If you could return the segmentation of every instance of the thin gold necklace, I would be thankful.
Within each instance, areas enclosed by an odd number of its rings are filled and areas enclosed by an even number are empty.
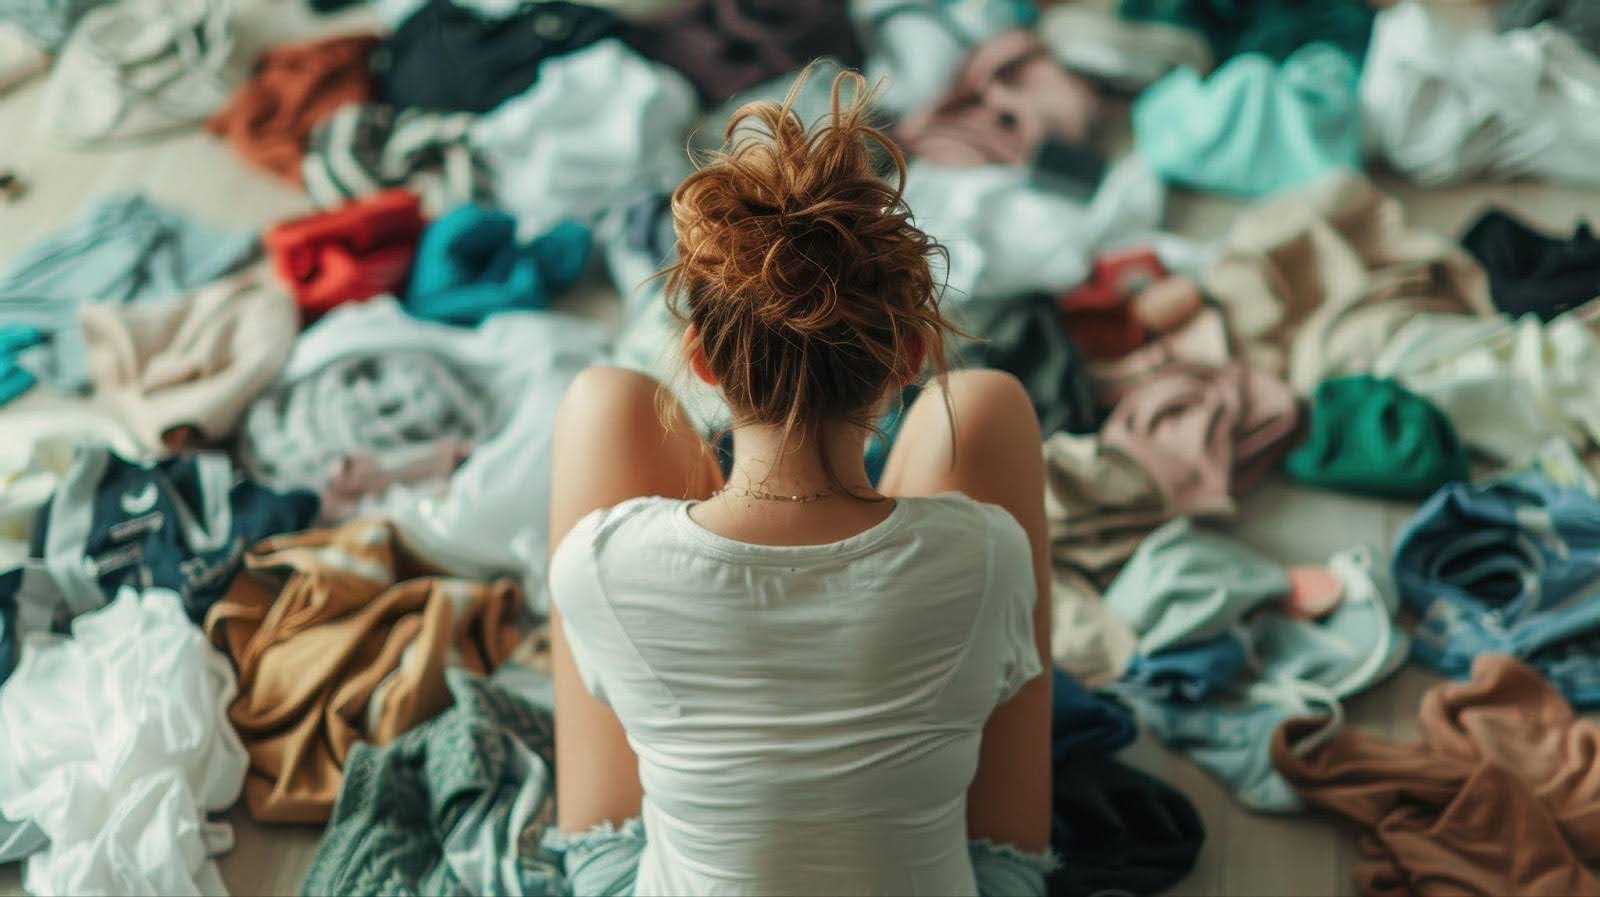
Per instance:
[[[798,495],[787,495],[770,492],[763,490],[726,485],[714,495],[735,495],[757,500],[797,503],[805,503],[818,501],[836,495],[836,491],[830,488],[815,493]]]

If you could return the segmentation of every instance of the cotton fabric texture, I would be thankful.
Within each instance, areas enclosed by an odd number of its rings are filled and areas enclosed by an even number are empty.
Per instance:
[[[1495,8],[1495,23],[1502,32],[1531,27],[1542,22],[1549,22],[1568,33],[1581,45],[1594,54],[1600,57],[1600,10],[1582,0],[1508,0]]]
[[[47,69],[50,60],[41,43],[15,24],[0,19],[0,95]]]
[[[257,61],[253,74],[206,123],[211,134],[224,138],[243,159],[266,171],[298,184],[301,176],[301,159],[306,139],[316,125],[344,104],[369,102],[373,96],[374,88],[369,59],[378,42],[376,35],[352,35],[270,46]]]
[[[991,711],[1041,671],[1030,618],[1035,595],[1029,547],[1020,526],[1002,509],[954,495],[899,500],[886,520],[846,540],[817,546],[764,546],[733,541],[699,527],[684,501],[638,498],[584,517],[561,544],[552,562],[550,588],[586,689],[614,708],[641,758],[644,825],[650,833],[638,863],[637,893],[725,890],[862,890],[981,893],[965,834],[965,800],[983,724]],[[842,822],[867,816],[886,837],[863,842],[866,832]],[[680,648],[687,633],[714,650],[686,653]],[[898,781],[891,798],[865,782]],[[876,596],[868,603],[839,601],[864,590]],[[769,697],[758,707],[747,701],[752,688]]]
[[[1412,742],[1393,742],[1356,730],[1346,730],[1319,744],[1305,738],[1316,722],[1286,721],[1273,734],[1272,761],[1311,805],[1346,819],[1358,829],[1361,854],[1354,876],[1360,894],[1589,895],[1600,893],[1600,882],[1587,867],[1600,853],[1593,818],[1600,800],[1591,762],[1600,733],[1592,723],[1579,719],[1558,693],[1531,668],[1505,655],[1485,654],[1472,663],[1472,681],[1439,685],[1425,693],[1418,715],[1422,737]]]
[[[266,232],[262,239],[279,279],[293,294],[306,319],[313,320],[342,302],[359,301],[400,289],[408,275],[424,225],[419,198],[405,189],[389,189],[331,210],[281,222]]]
[[[1179,789],[1109,756],[1090,753],[1073,756],[1069,762],[1057,764],[1053,771],[1054,819],[1051,845],[1062,861],[1049,878],[1050,897],[1091,897],[1098,894],[1151,894],[1164,892],[1182,880],[1194,866],[1205,841],[1205,825],[1190,800]]]
[[[1504,314],[1515,318],[1532,313],[1547,322],[1600,296],[1600,243],[1586,222],[1579,222],[1571,238],[1562,239],[1545,233],[1503,209],[1489,209],[1468,228],[1460,242],[1487,270],[1495,306]]]
[[[1425,498],[1442,485],[1470,477],[1467,456],[1448,418],[1429,402],[1393,381],[1362,374],[1328,379],[1318,386],[1310,412],[1310,428],[1306,438],[1285,460],[1284,471],[1297,482],[1361,494],[1414,499]]]
[[[550,711],[495,681],[450,668],[444,673],[452,706],[382,747],[357,742],[346,759],[339,797],[300,891],[308,895],[343,893],[377,895],[465,893],[484,894],[558,894],[566,881],[556,858],[538,846],[544,832],[554,825],[553,722]]]
[[[1141,93],[1132,108],[1135,147],[1165,179],[1200,189],[1247,197],[1267,196],[1302,185],[1339,168],[1358,168],[1363,160],[1357,97],[1359,62],[1332,44],[1317,42],[1301,48],[1280,63],[1264,55],[1252,53],[1233,57],[1204,80],[1192,69],[1178,68]]]
[[[254,266],[179,298],[131,305],[90,303],[80,306],[79,316],[88,355],[90,376],[98,395],[109,401],[146,451],[154,453],[198,441],[214,443],[231,436],[247,405],[273,382],[287,359],[299,328],[299,316],[291,298],[274,284],[264,266]],[[194,430],[193,437],[175,438],[185,427]]]
[[[1298,192],[1286,194],[1239,213],[1201,278],[1202,287],[1220,304],[1242,361],[1281,376],[1300,394],[1308,396],[1323,379],[1336,375],[1369,371],[1383,343],[1411,317],[1422,311],[1493,315],[1485,273],[1469,255],[1440,236],[1406,225],[1400,204],[1355,173],[1336,173]]]
[[[1309,4],[1296,0],[1118,0],[1118,14],[1130,20],[1162,22],[1197,31],[1207,38],[1219,63],[1240,54],[1256,52],[1277,60],[1286,59],[1301,47],[1317,41],[1328,41],[1358,60],[1366,53],[1373,25],[1373,8],[1364,0],[1334,0]]]
[[[20,410],[6,409],[3,418],[7,438],[0,444],[0,570],[9,570],[27,559],[38,510],[49,500],[71,467],[75,448],[82,443],[107,446],[125,454],[138,455],[135,438],[109,414],[81,407]],[[0,597],[12,593],[0,587]]]
[[[506,212],[470,204],[450,212],[428,226],[419,244],[415,263],[406,290],[405,307],[418,317],[471,327],[501,310],[534,310],[544,308],[553,296],[572,286],[584,272],[592,241],[589,227],[574,221],[563,221],[526,244],[516,241],[516,220]]]
[[[488,173],[467,144],[467,133],[477,117],[470,113],[440,113],[417,109],[400,109],[382,104],[345,104],[323,119],[307,136],[299,177],[310,199],[321,208],[332,208],[349,200],[393,187],[405,187],[420,196],[426,214],[436,215],[489,196]]]
[[[669,68],[643,59],[619,41],[609,38],[573,53],[541,62],[538,83],[478,122],[469,133],[469,143],[488,166],[497,203],[518,218],[520,237],[532,238],[566,217],[588,222],[605,209],[654,190],[673,188],[688,171],[682,144],[698,108],[693,90],[683,76]]]
[[[380,746],[445,709],[451,703],[444,670],[453,664],[476,674],[491,673],[515,646],[520,591],[510,580],[486,583],[435,575],[402,548],[392,524],[371,518],[333,529],[313,530],[262,540],[245,553],[245,571],[206,617],[205,629],[212,642],[232,657],[239,674],[240,693],[228,713],[251,757],[244,795],[253,817],[266,822],[320,822],[327,819],[339,791],[342,768],[354,743],[366,740]]]
[[[1131,93],[1136,93],[1152,84],[1174,69],[1187,67],[1204,77],[1213,67],[1212,50],[1204,37],[1189,29],[1160,22],[1122,19],[1108,10],[1073,4],[1053,4],[1041,12],[1036,31],[1058,60],[1070,69]]]
[[[486,113],[527,89],[540,75],[540,64],[547,59],[577,50],[619,33],[620,21],[605,9],[559,1],[515,6],[490,14],[450,0],[429,0],[402,22],[387,39],[375,63],[383,103],[402,108],[412,107],[437,111]]]
[[[150,137],[199,124],[225,102],[232,86],[235,0],[116,0],[87,12],[74,28],[52,68],[42,106],[41,128],[66,142],[80,144]]]
[[[1038,12],[1032,3],[1022,0],[849,0],[849,14],[867,54],[863,71],[870,84],[886,81],[878,103],[890,114],[903,115],[933,103],[948,87],[971,50],[982,42],[1001,33],[1030,25]]]
[[[39,45],[51,51],[57,50],[66,40],[75,24],[89,11],[107,2],[106,0],[8,0],[0,4],[0,21],[26,34]]]
[[[1361,85],[1361,118],[1371,143],[1390,165],[1420,185],[1433,186],[1475,179],[1507,180],[1527,177],[1582,184],[1600,181],[1592,160],[1600,141],[1600,60],[1573,40],[1571,35],[1550,23],[1499,34],[1457,28],[1414,0],[1408,0],[1379,13]]]
[[[85,350],[77,319],[78,304],[87,301],[131,303],[186,294],[233,270],[258,255],[258,245],[255,233],[217,228],[156,203],[139,193],[109,195],[96,200],[73,224],[37,239],[10,260],[0,275],[0,325],[34,326],[50,336],[46,345],[29,350],[24,360],[29,370],[57,388],[81,391],[89,384]]]
[[[73,620],[70,636],[35,631],[24,643],[20,666],[0,694],[0,732],[4,733],[6,763],[0,765],[0,814],[34,822],[51,842],[27,861],[23,884],[30,892],[46,894],[226,894],[226,888],[211,856],[234,846],[231,824],[210,821],[207,814],[224,812],[237,800],[246,765],[245,752],[224,713],[237,691],[233,671],[187,618],[178,596],[170,591],[125,589],[106,608]]]

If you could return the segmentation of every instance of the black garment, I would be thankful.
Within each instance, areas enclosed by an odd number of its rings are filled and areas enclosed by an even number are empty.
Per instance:
[[[1462,245],[1483,264],[1489,275],[1493,302],[1502,313],[1515,317],[1534,312],[1545,322],[1600,295],[1600,243],[1586,223],[1580,223],[1570,240],[1547,235],[1501,209],[1492,209],[1484,213],[1461,238]]]
[[[986,306],[959,310],[957,314],[963,328],[983,341],[966,344],[959,353],[961,366],[993,368],[1013,374],[1024,384],[1038,414],[1042,433],[1047,437],[1057,432],[1088,433],[1097,431],[1101,421],[1081,355],[1068,338],[1059,321],[1054,298],[1040,294]]]
[[[621,32],[621,21],[608,11],[559,0],[526,4],[506,18],[493,18],[445,0],[431,0],[408,17],[374,54],[374,68],[383,101],[393,106],[484,113],[525,90],[536,81],[538,64],[546,58],[571,52]]]
[[[1502,31],[1531,27],[1545,21],[1550,21],[1557,27],[1567,32],[1581,45],[1593,53],[1600,55],[1600,3],[1595,0],[1502,0],[1495,14],[1496,26]]]
[[[15,628],[16,602],[15,596],[20,588],[23,573],[21,569],[14,569],[0,574],[0,684],[3,684],[15,668],[17,657],[17,637]]]
[[[831,56],[848,68],[859,68],[864,57],[844,0],[682,0],[673,10],[630,25],[624,39],[640,54],[678,70],[690,80],[707,103],[718,103],[765,80],[799,70],[816,57]]]
[[[1205,838],[1204,824],[1188,797],[1166,783],[1104,755],[1088,753],[1054,765],[1052,844],[1062,863],[1048,881],[1051,897],[1083,897],[1109,893],[1143,895],[1161,893],[1176,884],[1193,868]]]

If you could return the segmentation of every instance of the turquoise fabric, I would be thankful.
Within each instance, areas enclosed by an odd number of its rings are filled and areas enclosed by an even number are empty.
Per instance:
[[[409,313],[420,318],[471,327],[499,311],[543,309],[554,295],[571,286],[583,273],[593,240],[589,227],[575,221],[562,221],[529,243],[517,243],[515,217],[503,211],[470,204],[453,210],[430,225],[421,238],[404,302]]]
[[[30,389],[37,381],[37,376],[23,365],[22,356],[25,350],[44,343],[46,336],[42,330],[30,325],[0,325],[0,406],[5,404]]]
[[[1448,417],[1426,399],[1407,390],[1396,381],[1363,374],[1326,379],[1317,388],[1311,410],[1309,432],[1305,441],[1287,456],[1283,469],[1295,481],[1325,488],[1386,497],[1424,499],[1444,484],[1469,478],[1468,457]]]
[[[1192,68],[1176,69],[1141,94],[1133,106],[1133,128],[1136,148],[1165,179],[1198,188],[1254,198],[1265,196],[1312,181],[1335,168],[1359,167],[1362,160],[1358,102],[1359,69],[1349,55],[1328,43],[1316,43],[1299,50],[1280,65],[1260,53],[1237,56],[1203,80]]]
[[[1376,14],[1367,0],[1119,0],[1118,13],[1125,19],[1161,22],[1195,30],[1206,38],[1219,62],[1243,53],[1261,53],[1276,61],[1287,58],[1303,46],[1318,41],[1331,43],[1358,60],[1364,59]]]

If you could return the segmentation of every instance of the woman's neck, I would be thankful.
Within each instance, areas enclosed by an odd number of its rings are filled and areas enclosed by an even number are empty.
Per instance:
[[[813,436],[792,435],[788,445],[783,445],[783,428],[772,426],[740,426],[734,432],[733,462],[726,484],[733,490],[755,490],[780,495],[815,495],[830,493],[876,496],[865,468],[864,447],[868,431],[846,424],[825,425]]]

